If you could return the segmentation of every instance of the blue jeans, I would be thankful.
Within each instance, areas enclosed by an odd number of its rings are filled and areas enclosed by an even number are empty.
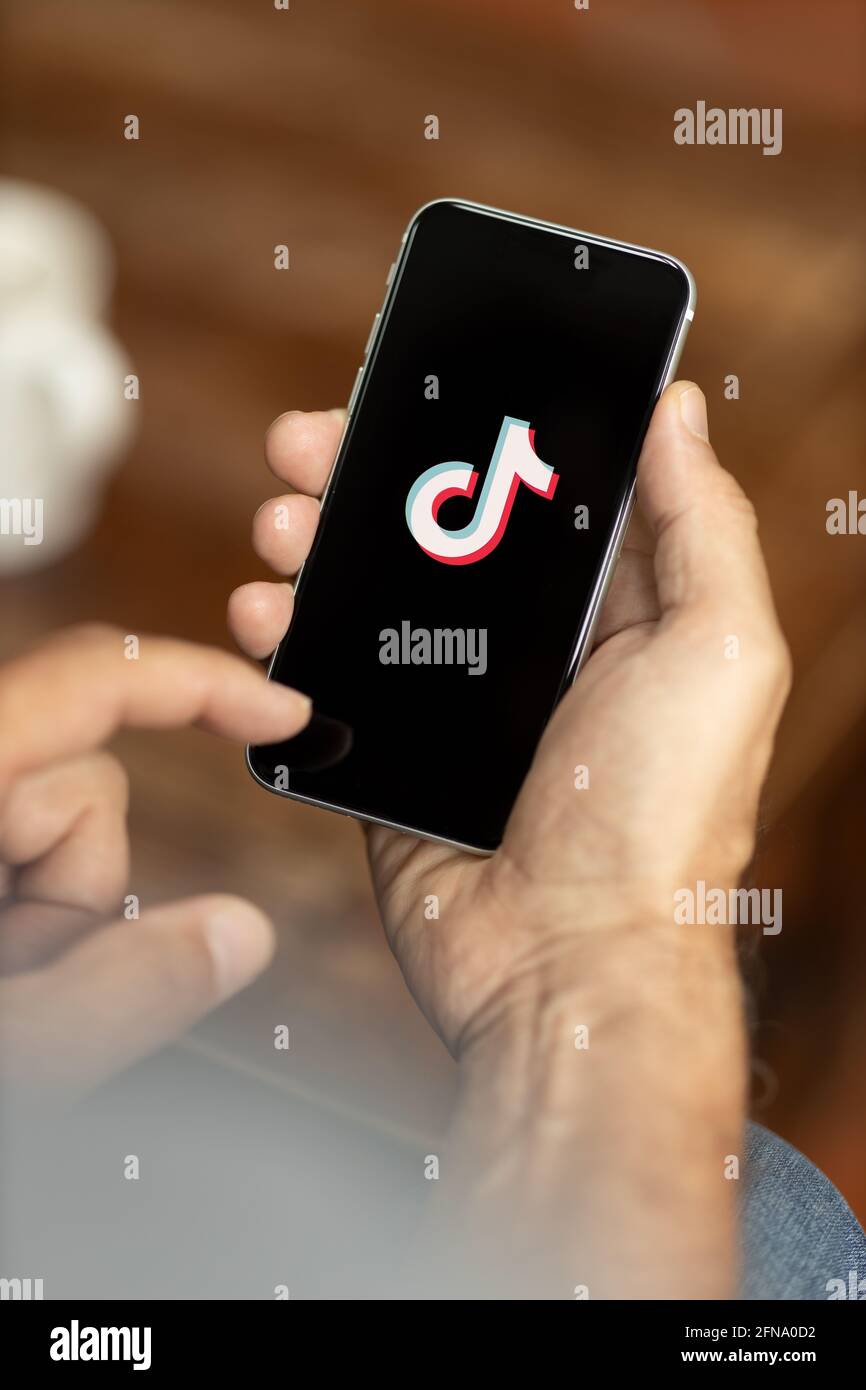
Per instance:
[[[842,1196],[823,1173],[791,1145],[759,1124],[750,1123],[747,1130],[746,1161],[742,1194],[742,1222],[743,1270],[740,1297],[747,1300],[762,1299],[825,1300],[843,1295],[866,1300],[866,1235]]]

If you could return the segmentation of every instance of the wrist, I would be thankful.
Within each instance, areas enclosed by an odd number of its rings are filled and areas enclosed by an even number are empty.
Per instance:
[[[673,921],[624,919],[591,926],[582,910],[578,927],[572,920],[533,929],[532,945],[512,970],[508,979],[466,1023],[454,1049],[464,1075],[518,1065],[520,1057],[538,1058],[545,1067],[561,1064],[571,1051],[588,1051],[592,1039],[576,1030],[594,1025],[598,1037],[623,1040],[614,1030],[628,1013],[642,1026],[661,1031],[694,1027],[697,1038],[708,1034],[710,1017],[719,1025],[740,1026],[741,988],[734,935],[728,928],[675,925]]]
[[[548,956],[495,1002],[465,1035],[460,1063],[461,1087],[453,1125],[453,1167],[468,1210],[491,1234],[504,1221],[531,1246],[542,1242],[565,1282],[587,1283],[577,1266],[593,1268],[596,1287],[613,1296],[670,1296],[671,1292],[717,1297],[729,1291],[734,1259],[733,1184],[726,1179],[726,1158],[740,1154],[745,1101],[745,1048],[740,989],[733,950],[685,941],[668,925],[615,930]]]

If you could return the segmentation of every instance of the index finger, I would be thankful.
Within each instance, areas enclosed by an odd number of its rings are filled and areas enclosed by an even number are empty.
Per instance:
[[[111,626],[87,625],[66,630],[0,668],[0,780],[97,748],[121,726],[163,728],[195,725],[226,737],[253,743],[273,743],[291,737],[307,724],[312,709],[309,698],[276,682],[267,681],[263,673],[230,653],[173,639],[147,636],[132,639]]]

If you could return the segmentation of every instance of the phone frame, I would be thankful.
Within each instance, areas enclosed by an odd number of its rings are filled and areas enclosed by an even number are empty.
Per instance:
[[[438,198],[417,208],[403,234],[398,253],[387,274],[385,295],[369,332],[363,361],[356,375],[349,398],[346,418],[333,463],[321,495],[320,510],[337,475],[367,367],[373,357],[404,269],[410,235],[421,216],[430,208],[441,204],[459,207],[504,221],[542,229],[591,245],[601,246],[674,265],[686,278],[689,294],[653,406],[667,385],[673,380],[695,311],[697,296],[695,281],[688,267],[679,258],[642,246],[605,237],[460,198]],[[571,658],[554,703],[555,708],[589,656],[598,620],[619,556],[635,501],[636,483],[633,479],[616,519],[582,625],[577,633]],[[255,782],[273,794],[369,824],[377,825],[487,858],[495,851],[429,833],[412,826],[345,809],[339,805],[274,786],[261,777],[252,764],[250,745],[245,750],[246,765]],[[266,677],[270,680],[279,649],[292,624],[270,658]],[[296,600],[306,561],[295,575]]]

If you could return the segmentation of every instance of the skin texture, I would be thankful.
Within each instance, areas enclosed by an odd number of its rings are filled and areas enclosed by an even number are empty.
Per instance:
[[[259,973],[272,957],[273,933],[269,922],[253,905],[225,895],[200,897],[147,909],[133,922],[120,915],[128,882],[127,779],[120,762],[100,748],[120,726],[170,728],[191,724],[238,741],[269,739],[297,732],[309,721],[310,701],[293,691],[271,691],[261,673],[227,653],[162,638],[141,637],[138,659],[127,660],[123,632],[96,625],[71,628],[0,669],[0,1066],[4,1100],[36,1108],[76,1094],[182,1033],[196,1020]]]
[[[446,1183],[439,1183],[438,1240],[465,1242],[462,1264],[469,1292],[569,1295],[572,1285],[593,1283],[593,1296],[725,1296],[735,1280],[733,1183],[726,1175],[740,1148],[745,1105],[743,1014],[732,939],[728,928],[674,925],[674,893],[700,879],[717,888],[735,887],[752,855],[758,800],[790,681],[790,658],[775,615],[753,509],[708,442],[706,403],[698,387],[684,381],[668,387],[655,412],[638,467],[641,518],[632,526],[602,617],[593,654],[546,731],[498,852],[484,860],[375,826],[366,831],[372,875],[387,937],[415,1000],[461,1065],[462,1086]],[[254,548],[286,581],[310,549],[317,518],[311,499],[320,496],[342,432],[344,412],[287,413],[270,426],[266,462],[291,490],[261,507],[252,526]],[[235,640],[251,655],[262,658],[279,642],[291,617],[291,594],[283,583],[243,585],[229,599],[228,618]],[[576,1066],[575,1027],[588,1026],[591,1045]],[[439,897],[439,920],[426,920],[423,903],[430,893]],[[574,768],[589,768],[590,788],[575,790]],[[286,507],[288,529],[274,527],[276,505]],[[465,1251],[486,1252],[474,1275]],[[593,1178],[575,1187],[580,1170]]]
[[[498,853],[484,860],[376,827],[367,832],[372,876],[389,942],[416,1001],[459,1063],[461,1084],[451,1143],[436,1188],[424,1266],[434,1289],[481,1296],[650,1296],[726,1296],[736,1279],[733,1185],[727,1170],[740,1151],[744,1106],[744,1038],[733,944],[728,928],[674,925],[673,893],[701,878],[714,887],[734,886],[752,854],[757,803],[790,679],[789,657],[775,616],[750,504],[707,443],[704,398],[690,382],[669,386],[655,412],[638,468],[642,520],[632,528],[603,613],[594,653],[546,731]],[[127,661],[121,631],[90,627],[70,630],[0,669],[0,1060],[5,1091],[33,1104],[73,1095],[171,1039],[266,967],[274,944],[270,924],[250,903],[211,896],[147,909],[133,923],[119,915],[128,872],[125,775],[102,746],[121,725],[160,728],[194,724],[245,743],[291,738],[309,720],[309,702],[225,653],[143,636],[138,660]],[[266,436],[267,463],[290,492],[262,506],[253,522],[254,546],[281,579],[244,585],[229,597],[228,622],[242,649],[259,659],[274,649],[292,617],[291,578],[311,547],[321,493],[343,428],[342,411],[282,415]],[[440,918],[429,922],[423,908],[430,893],[439,896]],[[574,788],[576,766],[589,768],[590,788]],[[276,504],[286,504],[289,527],[274,526]],[[587,1029],[589,1047],[577,1049],[575,1029]]]
[[[652,421],[639,465],[639,501],[645,520],[630,531],[599,627],[595,651],[548,727],[498,853],[486,860],[374,826],[368,833],[371,868],[389,942],[421,1007],[455,1055],[542,958],[608,926],[642,920],[671,921],[673,891],[700,878],[720,885],[735,884],[752,854],[758,799],[791,676],[788,653],[775,615],[751,505],[731,475],[722,470],[708,442],[688,426],[679,403],[698,410],[697,428],[706,432],[702,393],[690,383],[675,383],[666,390]],[[343,427],[343,411],[282,415],[267,432],[266,457],[273,472],[291,487],[322,491]],[[316,521],[309,493],[282,495],[260,508],[253,525],[253,546],[287,578],[295,572],[312,544]],[[234,637],[250,655],[262,657],[274,649],[292,613],[288,585],[254,583],[233,592],[227,614]],[[437,892],[443,907],[434,929],[423,915],[423,898]],[[580,763],[590,768],[590,790],[575,792],[573,770]],[[286,507],[288,531],[273,525],[275,506]],[[731,635],[739,641],[739,658],[725,657]]]

